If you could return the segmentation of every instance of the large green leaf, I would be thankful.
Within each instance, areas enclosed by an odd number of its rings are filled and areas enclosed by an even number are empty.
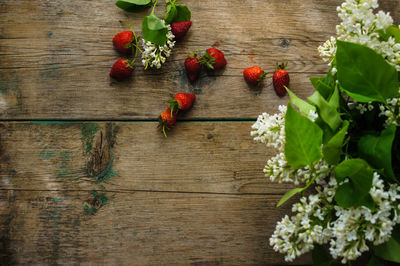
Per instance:
[[[191,12],[187,6],[183,5],[176,5],[177,13],[173,21],[174,22],[189,21],[191,18]]]
[[[319,114],[323,121],[327,123],[331,129],[335,132],[342,123],[342,118],[341,120],[340,115],[335,107],[331,106],[320,93],[316,91],[314,94],[309,97],[308,96],[309,101],[317,106],[319,110]]]
[[[337,190],[335,195],[335,199],[339,206],[346,208],[354,206],[365,206],[369,208],[373,209],[374,203],[369,193],[372,186],[373,174],[373,169],[369,166],[367,162],[362,159],[356,158],[358,159],[349,159],[342,162],[337,166],[335,168],[335,177],[338,182],[339,183],[348,178],[350,181],[339,186]]]
[[[346,92],[349,92],[354,99],[361,102],[372,99],[385,103],[386,99],[396,97],[399,89],[398,78],[398,74],[396,68],[388,63],[382,56],[373,50],[363,45],[340,41],[338,39],[336,56],[337,64],[337,75],[340,84]]]
[[[378,246],[374,246],[373,249],[374,254],[379,257],[383,259],[388,261],[400,263],[400,242],[399,242],[393,237],[386,242]]]
[[[343,147],[343,143],[348,129],[349,123],[347,120],[344,120],[342,128],[327,142],[323,147],[323,152],[324,158],[328,164],[334,165],[339,163],[340,162],[340,158],[343,153],[342,149]]]
[[[115,4],[115,5],[124,10],[130,12],[138,12],[142,11],[146,8],[150,7],[152,4],[152,0],[118,0]]]
[[[354,183],[348,182],[343,184],[338,187],[335,193],[335,200],[338,205],[344,208],[356,207],[360,206],[364,206],[373,210],[375,206],[374,202],[370,194],[365,194],[360,192]]]
[[[379,136],[371,135],[366,135],[361,137],[358,143],[358,150],[361,158],[365,159],[370,165],[377,169],[384,169],[385,176],[386,175],[394,180],[396,180],[392,167],[392,145],[395,137],[396,131],[396,125],[392,125],[387,128],[383,130]]]
[[[168,30],[164,22],[153,14],[149,14],[151,15],[145,17],[143,20],[142,27],[143,37],[144,39],[153,43],[157,45],[163,46],[166,43]]]
[[[295,105],[303,114],[307,115],[311,112],[309,111],[316,111],[316,107],[303,100],[297,96],[291,91],[287,88],[286,89],[290,97],[290,99],[293,105]]]
[[[164,18],[165,22],[165,23],[170,24],[173,22],[178,12],[175,4],[171,4],[167,6],[167,12]]]
[[[318,126],[307,118],[298,113],[289,102],[287,109],[285,125],[286,142],[285,147],[285,156],[289,165],[295,169],[310,165],[322,158],[321,149],[323,131]]]
[[[334,87],[329,85],[330,84],[325,83],[326,77],[311,77],[310,80],[316,91],[318,91],[325,99],[329,99],[328,98],[333,91]]]

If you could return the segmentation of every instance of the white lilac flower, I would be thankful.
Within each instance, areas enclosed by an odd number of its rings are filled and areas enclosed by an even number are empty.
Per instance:
[[[386,190],[383,181],[377,173],[374,173],[373,182],[370,194],[377,207],[373,211],[363,206],[359,207],[345,208],[333,205],[332,200],[338,187],[334,177],[330,177],[329,184],[322,180],[316,185],[317,194],[301,198],[299,203],[295,203],[292,207],[292,211],[298,214],[291,217],[287,216],[279,223],[270,239],[270,245],[273,245],[274,250],[284,254],[287,261],[292,261],[298,256],[313,249],[314,243],[330,245],[329,251],[333,258],[340,259],[342,263],[357,259],[364,252],[369,250],[366,240],[376,245],[382,244],[390,238],[394,226],[400,222],[399,211],[400,186],[393,184]],[[332,211],[335,211],[335,217],[331,217]]]
[[[167,37],[167,41],[164,46],[160,46],[146,40],[142,39],[143,52],[142,55],[142,62],[145,67],[157,68],[157,69],[161,68],[161,65],[165,63],[166,59],[171,55],[171,51],[175,45],[174,36],[171,31],[171,26],[167,25],[168,30]]]
[[[378,30],[385,29],[393,24],[393,20],[389,14],[382,11],[375,13],[372,11],[378,7],[378,0],[346,0],[341,6],[337,8],[339,18],[342,20],[341,24],[336,26],[337,39],[344,41],[361,44],[367,46],[384,56],[388,62],[400,70],[400,44],[395,42],[394,38],[390,38],[386,41],[380,40]],[[330,37],[332,38],[318,48],[320,55],[326,62],[332,62],[333,59],[336,53],[336,38]]]

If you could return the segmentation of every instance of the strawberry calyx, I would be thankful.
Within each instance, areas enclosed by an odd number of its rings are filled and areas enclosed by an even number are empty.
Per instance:
[[[171,99],[166,102],[169,104],[169,107],[171,111],[171,115],[172,117],[174,112],[178,112],[181,107],[180,103],[175,99],[173,94],[171,94]]]
[[[267,73],[262,70],[262,74],[259,74],[258,78],[259,77],[257,80],[258,84],[259,84],[267,77]]]
[[[283,62],[279,64],[278,62],[276,65],[275,71],[276,69],[276,71],[281,70],[285,70],[287,66],[288,63],[287,62]]]
[[[214,66],[216,59],[213,55],[215,53],[209,53],[206,51],[201,57],[199,62],[203,65],[207,67],[209,69],[214,69]]]

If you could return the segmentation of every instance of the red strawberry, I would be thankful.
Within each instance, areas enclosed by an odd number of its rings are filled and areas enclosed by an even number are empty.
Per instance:
[[[211,69],[216,70],[223,68],[226,66],[227,62],[224,56],[224,53],[221,51],[215,48],[209,48],[209,50],[208,48],[203,56],[202,55],[201,63],[207,66],[207,68]]]
[[[201,65],[199,57],[197,56],[197,52],[193,53],[193,51],[190,56],[185,60],[184,64],[188,78],[189,78],[190,82],[194,82],[198,77],[201,71],[202,65]]]
[[[174,95],[173,95],[171,100],[170,100],[167,102],[171,105],[169,107],[172,113],[173,112],[180,110],[185,111],[189,110],[192,106],[196,98],[197,97],[193,94],[185,93],[178,93]]]
[[[263,80],[266,76],[266,73],[258,66],[254,66],[252,67],[247,68],[243,71],[243,75],[245,79],[245,80],[251,84],[256,85],[260,85]]]
[[[111,69],[110,74],[111,77],[117,79],[123,79],[127,78],[131,76],[133,72],[133,66],[131,65],[132,63],[127,59],[119,59],[119,60],[115,62]]]
[[[192,24],[192,22],[190,21],[184,21],[180,22],[173,22],[171,25],[171,30],[173,34],[177,40],[182,39],[186,34],[190,28]]]
[[[278,96],[283,96],[286,94],[286,90],[285,87],[289,87],[290,78],[288,73],[286,70],[287,63],[283,63],[281,64],[277,64],[275,73],[273,75],[273,84],[275,91],[276,92]]]
[[[177,115],[178,111],[172,112],[170,108],[168,108],[162,112],[159,118],[159,126],[166,137],[167,137],[166,130],[168,130],[174,126],[176,122]]]
[[[133,32],[131,31],[124,31],[115,35],[113,39],[113,43],[115,47],[119,52],[129,54],[131,53],[133,48],[132,43],[136,41],[134,40],[133,36]]]

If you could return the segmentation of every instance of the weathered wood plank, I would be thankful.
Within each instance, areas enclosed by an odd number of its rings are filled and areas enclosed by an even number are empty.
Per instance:
[[[118,123],[64,123],[45,122],[41,123],[0,123],[0,177],[2,188],[13,189],[58,190],[90,190],[103,184],[108,189],[122,191],[166,191],[240,194],[245,193],[281,194],[287,191],[287,186],[269,182],[264,176],[262,170],[268,157],[274,154],[274,150],[269,150],[263,145],[254,142],[249,134],[252,123],[179,122],[166,139],[157,129],[157,123],[152,122]]]
[[[254,118],[267,108],[287,101],[276,96],[268,82],[261,91],[249,89],[242,77],[242,70],[249,65],[258,64],[264,66],[266,71],[272,71],[276,62],[284,60],[289,62],[289,70],[292,74],[292,89],[304,97],[312,91],[307,77],[326,71],[326,65],[317,57],[316,47],[333,34],[337,18],[335,8],[341,1],[337,0],[318,1],[308,0],[299,2],[265,1],[218,1],[218,5],[212,0],[202,1],[188,0],[184,2],[193,10],[193,26],[187,39],[179,44],[162,71],[145,71],[138,65],[133,79],[122,83],[111,80],[108,76],[109,68],[119,56],[112,48],[111,40],[114,34],[124,28],[117,21],[124,20],[133,23],[140,32],[141,19],[146,12],[139,14],[129,14],[120,10],[109,1],[64,1],[58,0],[38,1],[23,1],[3,0],[0,6],[0,113],[0,119],[28,119],[32,117],[40,119],[155,119],[163,108],[170,92],[189,91],[198,93],[198,102],[186,119]],[[193,85],[189,84],[183,69],[183,60],[188,51],[198,47],[202,50],[212,45],[216,46],[226,52],[229,63],[225,71],[216,75],[202,74],[200,81]],[[383,0],[380,4],[398,19],[399,0]]]
[[[288,206],[278,209],[274,204],[280,197],[275,195],[266,196],[256,195],[213,195],[151,192],[119,193],[107,192],[109,201],[93,215],[87,215],[83,213],[84,202],[92,202],[90,192],[80,191],[27,191],[0,190],[0,264],[36,265],[40,264],[53,265],[75,264],[92,265],[271,265],[285,264],[283,258],[269,247],[268,239],[274,229],[276,221],[289,210]],[[310,263],[310,257],[304,257],[296,261],[296,265]]]

